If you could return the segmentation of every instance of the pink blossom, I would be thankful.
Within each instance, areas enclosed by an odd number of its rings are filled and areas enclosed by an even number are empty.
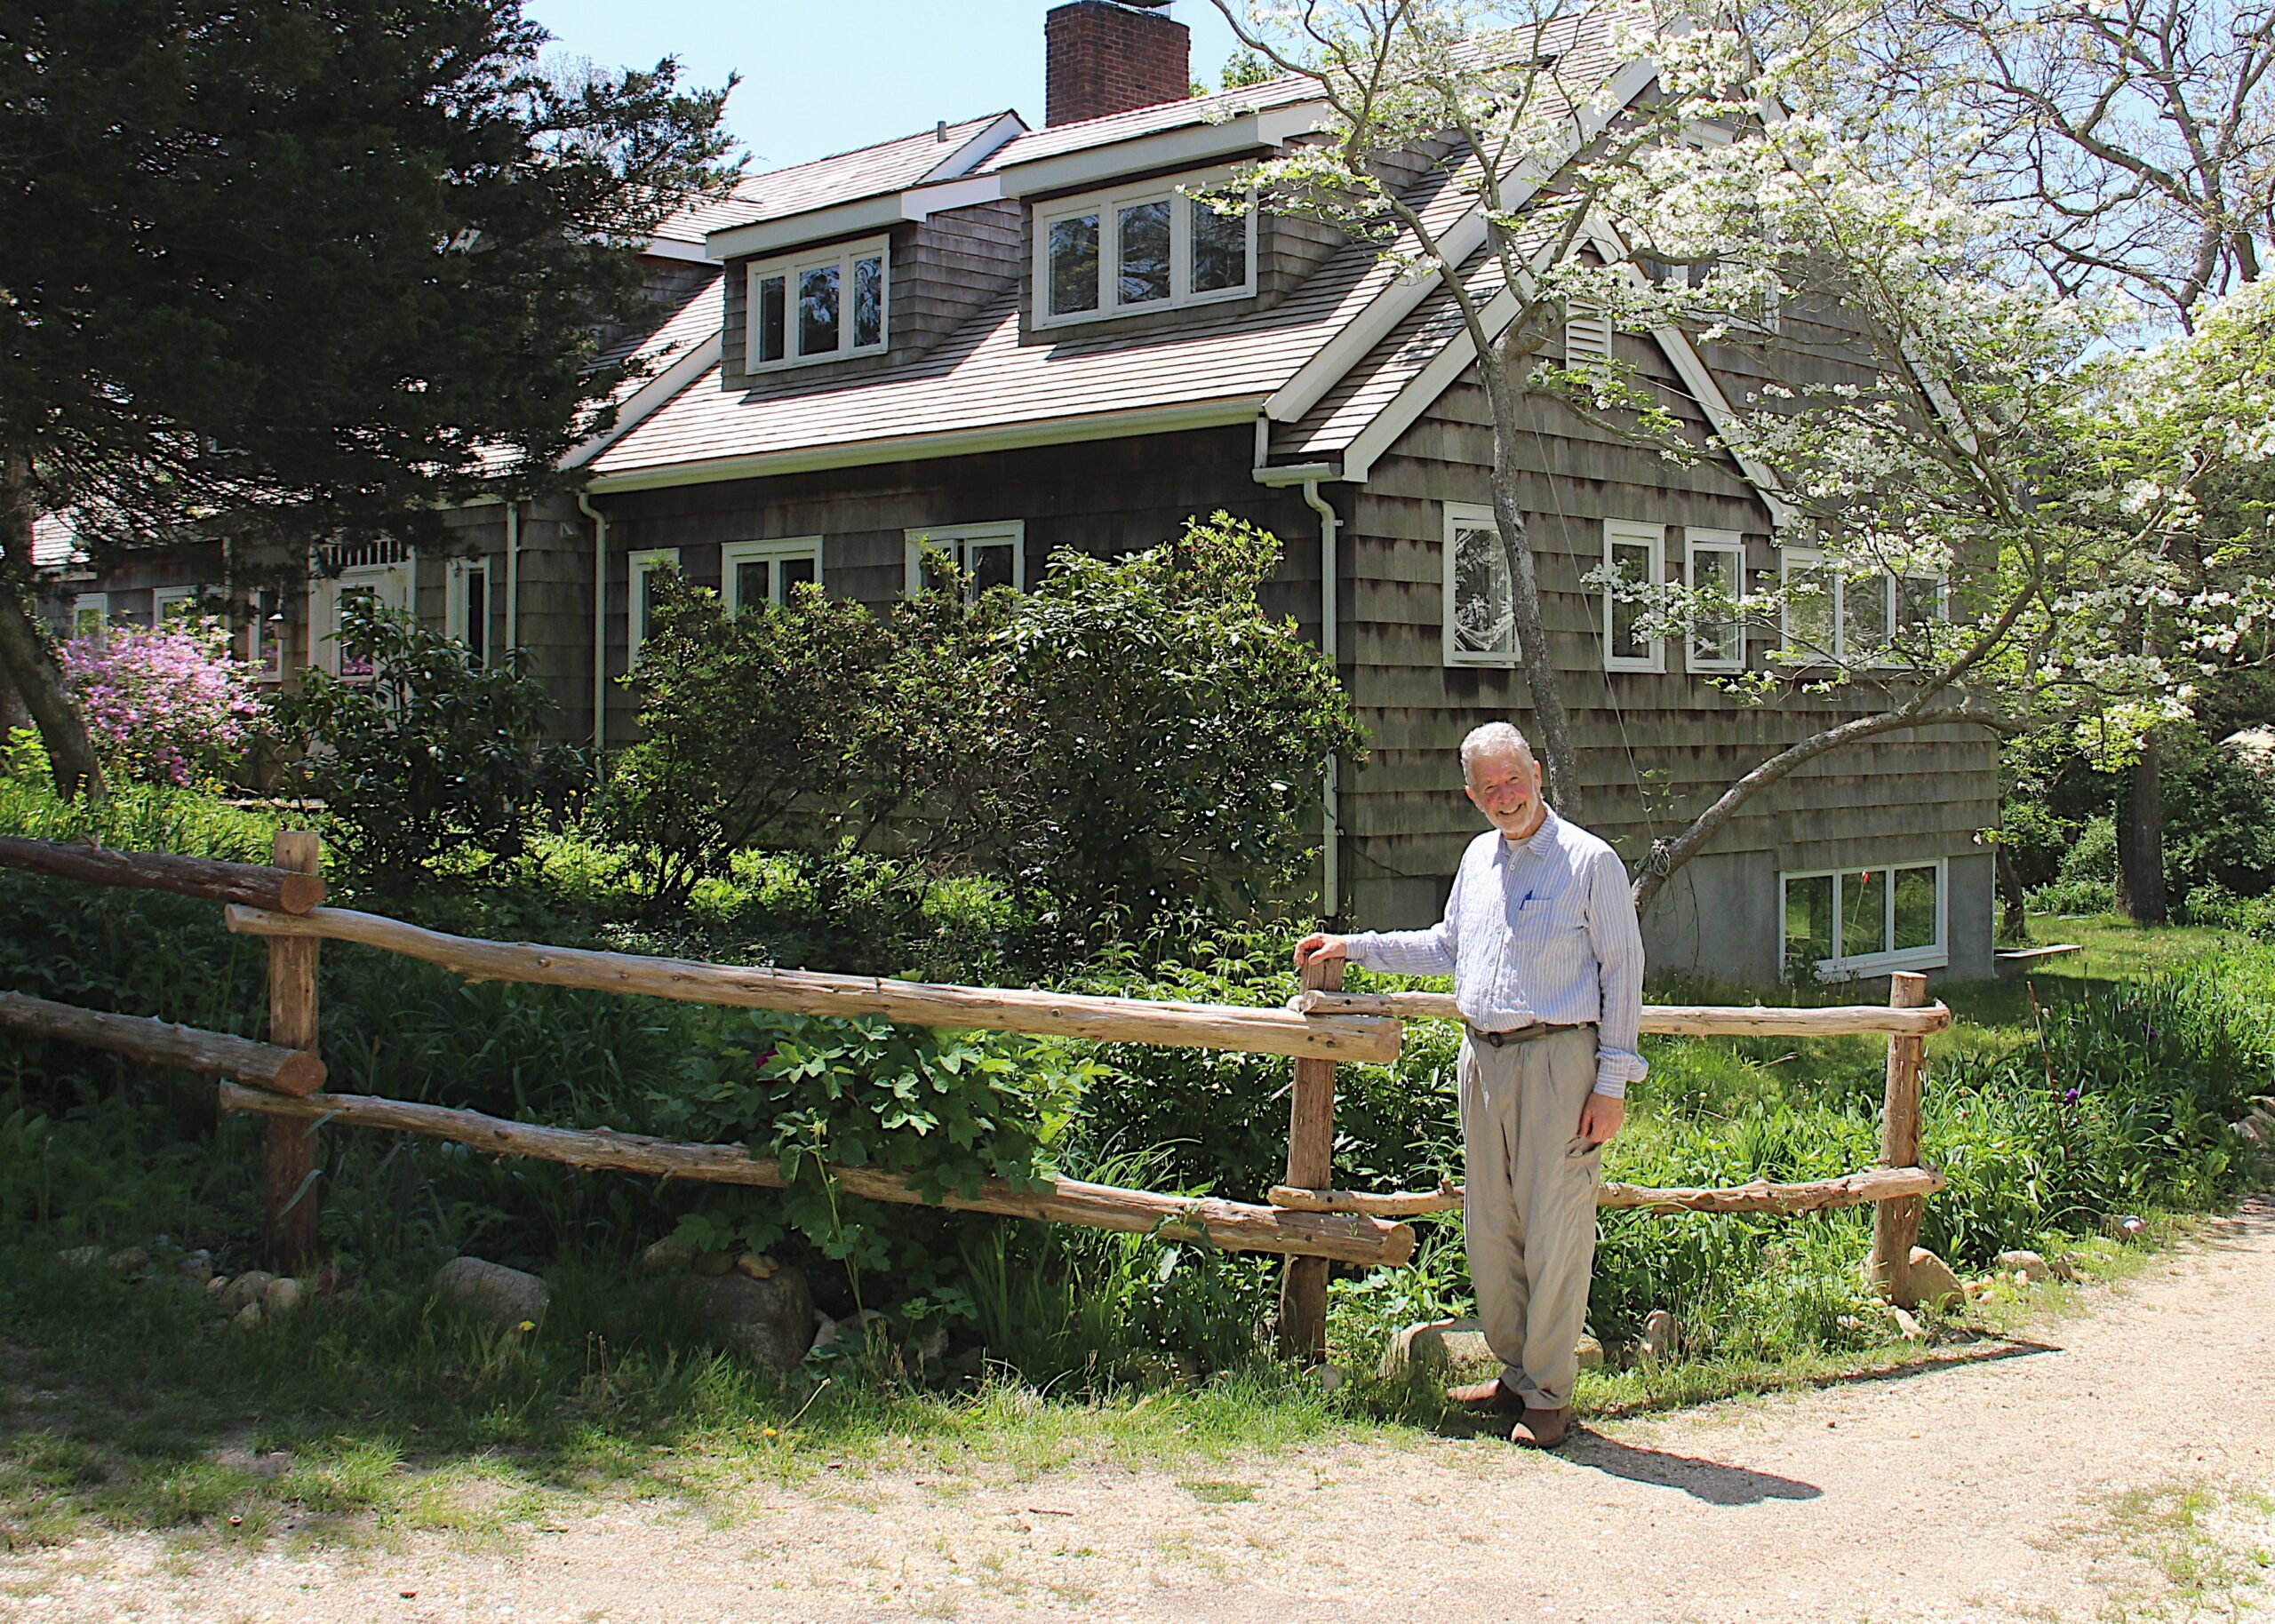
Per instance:
[[[100,638],[70,639],[60,649],[59,665],[98,749],[127,776],[148,781],[187,784],[201,771],[216,774],[232,761],[246,743],[259,711],[255,666],[229,657],[225,633],[213,624],[177,623],[154,630],[114,625]]]

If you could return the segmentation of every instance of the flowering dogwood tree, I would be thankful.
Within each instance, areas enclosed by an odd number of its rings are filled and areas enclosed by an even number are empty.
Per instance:
[[[2206,634],[2256,613],[2187,578],[2166,543],[2244,450],[2209,430],[2117,433],[2111,413],[2147,410],[2132,360],[2110,347],[2124,312],[2073,298],[2007,251],[2006,221],[1934,185],[1934,169],[1890,163],[1903,148],[1827,92],[1858,20],[1800,6],[1751,29],[1680,4],[1287,1],[1244,7],[1217,0],[1249,45],[1316,84],[1330,111],[1314,144],[1243,171],[1272,206],[1322,218],[1441,287],[1458,314],[1493,422],[1491,489],[1551,796],[1577,811],[1577,779],[1516,480],[1517,455],[1547,410],[1571,409],[1676,458],[1706,454],[1615,360],[1577,369],[1549,358],[1549,336],[1574,306],[1592,306],[1630,332],[1679,329],[1708,345],[1744,350],[1766,378],[1720,434],[1729,450],[1775,486],[1787,512],[1781,579],[1642,585],[1592,575],[1585,584],[1626,600],[1646,639],[1752,625],[1775,651],[1762,666],[1716,680],[1736,699],[1764,704],[1791,691],[1839,692],[1847,713],[1766,758],[1707,801],[1637,867],[1639,904],[1755,798],[1828,751],[1903,730],[1956,725],[2008,731],[2171,713]],[[1437,162],[1466,212],[1417,203],[1390,177],[1412,174],[1417,155]],[[2149,614],[2172,625],[2175,641],[2145,647],[2138,628]]]

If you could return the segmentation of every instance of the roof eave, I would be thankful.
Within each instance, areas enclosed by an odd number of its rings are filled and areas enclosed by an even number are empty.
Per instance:
[[[1016,198],[1080,189],[1131,175],[1221,162],[1253,152],[1275,149],[1317,125],[1325,101],[1315,100],[1244,113],[1218,123],[1189,124],[1007,165],[997,171],[1002,181],[1002,196]]]

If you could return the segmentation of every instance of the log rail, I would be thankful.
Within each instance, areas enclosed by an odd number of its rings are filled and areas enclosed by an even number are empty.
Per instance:
[[[1289,1056],[1297,1062],[1287,1178],[1264,1206],[1050,1179],[1024,1189],[999,1180],[935,1199],[878,1168],[828,1167],[829,1175],[851,1194],[1205,1241],[1221,1249],[1279,1253],[1289,1258],[1279,1330],[1282,1353],[1305,1361],[1324,1357],[1326,1264],[1398,1265],[1412,1254],[1414,1232],[1398,1219],[1460,1207],[1460,1187],[1370,1194],[1330,1187],[1336,1065],[1394,1061],[1405,1021],[1460,1019],[1452,997],[1433,992],[1342,993],[1338,964],[1317,967],[1286,1007],[1204,1005],[786,971],[450,935],[374,914],[326,907],[315,836],[280,831],[273,867],[0,836],[0,864],[84,881],[165,890],[223,902],[228,929],[271,944],[271,1044],[0,993],[0,1023],[222,1075],[221,1108],[263,1116],[271,1134],[266,1175],[268,1252],[289,1267],[315,1247],[315,1130],[329,1120],[424,1134],[493,1151],[576,1166],[771,1188],[786,1184],[781,1164],[731,1145],[684,1144],[609,1131],[545,1127],[435,1105],[320,1091],[315,952],[324,939],[352,943],[434,963],[473,981],[510,981],[803,1014]],[[1817,1182],[1688,1190],[1603,1184],[1598,1206],[1653,1213],[1800,1213],[1874,1205],[1873,1278],[1896,1302],[1912,1301],[1906,1256],[1925,1196],[1944,1186],[1941,1173],[1917,1165],[1925,1039],[1952,1025],[1952,1011],[1927,1001],[1925,976],[1895,974],[1888,1005],[1809,1008],[1646,1006],[1641,1030],[1659,1035],[1816,1037],[1872,1033],[1889,1046],[1880,1166]]]

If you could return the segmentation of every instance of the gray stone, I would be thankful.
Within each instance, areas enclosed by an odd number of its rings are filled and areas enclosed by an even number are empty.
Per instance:
[[[850,1339],[856,1342],[866,1341],[869,1325],[888,1324],[887,1316],[875,1310],[863,1310],[842,1320],[835,1320],[817,1311],[815,1315],[816,1330],[810,1347],[818,1350],[832,1349],[842,1340]]]
[[[1419,1373],[1447,1381],[1481,1380],[1499,1373],[1500,1365],[1487,1345],[1480,1320],[1470,1318],[1417,1324],[1399,1332],[1385,1349],[1377,1372],[1381,1380],[1402,1381],[1410,1373]]]
[[[261,1323],[264,1318],[261,1303],[256,1301],[246,1302],[232,1315],[232,1324],[237,1330],[251,1330]]]
[[[101,1262],[106,1254],[100,1246],[87,1245],[59,1251],[58,1255],[59,1261],[69,1267],[81,1268],[93,1267]]]
[[[151,1260],[149,1252],[142,1246],[132,1246],[112,1253],[105,1261],[105,1267],[113,1272],[121,1274],[136,1273],[148,1267]]]
[[[261,1301],[268,1286],[277,1277],[267,1271],[255,1270],[247,1271],[231,1278],[220,1288],[220,1305],[224,1313],[235,1315],[245,1306]]]
[[[794,1369],[816,1341],[815,1315],[810,1286],[802,1270],[785,1267],[763,1280],[736,1272],[702,1280],[698,1300],[704,1318],[715,1335],[747,1359],[786,1375]]]
[[[1957,1275],[1939,1256],[1925,1247],[1914,1246],[1909,1255],[1908,1282],[1914,1302],[1940,1309],[1965,1304],[1965,1290]]]
[[[1645,1317],[1634,1349],[1639,1360],[1658,1363],[1673,1358],[1679,1345],[1679,1328],[1674,1317],[1666,1310],[1652,1310]]]
[[[692,1269],[696,1257],[695,1249],[690,1245],[668,1237],[652,1243],[641,1253],[638,1262],[640,1273],[650,1277],[684,1274]]]
[[[1600,1340],[1592,1333],[1582,1335],[1577,1349],[1580,1368],[1585,1370],[1600,1369],[1605,1364],[1605,1351]]]
[[[2022,1273],[2032,1285],[2044,1283],[2055,1277],[2055,1269],[2043,1255],[2032,1250],[2017,1249],[2001,1252],[1995,1260],[1999,1272],[2008,1274]]]
[[[549,1300],[549,1289],[539,1277],[470,1256],[460,1256],[445,1262],[434,1277],[433,1286],[442,1295],[494,1324],[509,1329],[541,1321]]]
[[[188,1254],[178,1262],[175,1267],[175,1278],[186,1286],[201,1290],[212,1279],[214,1272],[209,1252],[201,1249]]]
[[[286,1277],[271,1280],[264,1289],[260,1300],[266,1316],[279,1317],[291,1312],[300,1305],[305,1294],[303,1283],[297,1278]]]

